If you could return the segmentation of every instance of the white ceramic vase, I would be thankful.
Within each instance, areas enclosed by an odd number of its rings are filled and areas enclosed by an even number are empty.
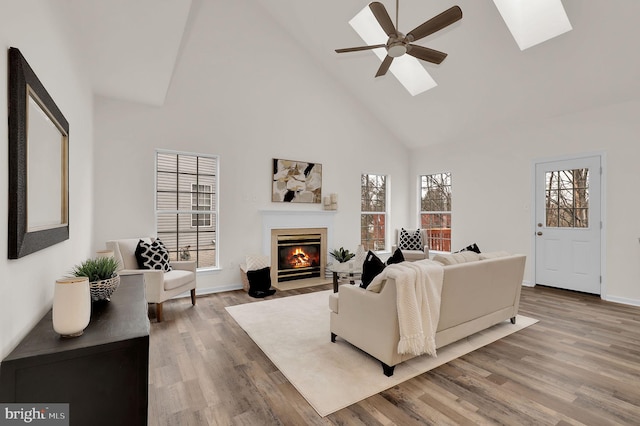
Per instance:
[[[367,252],[364,250],[364,246],[362,245],[358,245],[355,255],[354,259],[354,263],[360,268],[362,268],[362,266],[366,257]]]
[[[52,318],[54,330],[63,337],[76,337],[82,335],[84,330],[90,322],[91,308],[91,299],[88,277],[70,277],[56,280],[54,294]]]

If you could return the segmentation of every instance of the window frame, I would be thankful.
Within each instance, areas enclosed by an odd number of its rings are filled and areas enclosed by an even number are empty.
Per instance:
[[[208,212],[212,211],[213,199],[213,185],[196,183],[191,183],[191,205],[193,211],[203,211]],[[191,219],[191,227],[193,228],[200,227],[213,228],[212,213],[199,213],[197,214],[192,214]],[[197,206],[202,206],[200,196],[208,196],[209,200],[208,204],[209,208],[207,209],[198,209]],[[209,224],[200,224],[199,221],[203,221]],[[201,192],[201,187],[203,187]]]
[[[589,229],[590,191],[589,183],[591,171],[586,168],[545,171],[545,227],[557,229]],[[569,171],[572,177],[567,177]],[[565,203],[570,200],[570,204]],[[571,223],[567,222],[569,218]]]
[[[360,192],[361,196],[360,203],[361,207],[360,212],[360,244],[364,246],[365,250],[371,250],[375,252],[384,252],[389,250],[389,223],[388,219],[389,215],[390,179],[388,174],[368,173],[364,172],[360,174]],[[372,176],[384,178],[384,190],[385,194],[384,201],[384,210],[380,211],[376,210],[367,211],[362,209],[363,205],[362,193],[363,189],[362,180],[363,182],[363,175],[368,177]],[[368,248],[367,241],[362,240],[363,235],[362,232],[362,220],[364,215],[374,215],[383,217],[384,224],[382,228],[384,235],[383,248],[375,247],[375,238],[374,241],[374,247]]]
[[[196,229],[196,234],[200,233],[197,229],[203,228],[210,233],[212,229],[215,234],[215,239],[213,240],[214,264],[210,266],[198,266],[197,271],[217,270],[221,269],[219,261],[219,245],[220,225],[219,221],[220,213],[220,193],[219,189],[220,185],[220,155],[161,149],[156,149],[154,161],[155,168],[154,183],[155,184],[154,199],[155,229],[158,235],[159,218],[162,216],[178,215],[191,215],[187,226]],[[211,159],[215,161],[214,184],[200,184],[197,179],[195,183],[191,182],[189,187],[192,191],[194,185],[205,185],[211,187],[210,200],[210,210],[193,210],[193,197],[200,195],[196,192],[190,191],[189,209],[182,209],[178,208],[178,203],[180,191],[176,188],[176,208],[168,209],[160,209],[158,205],[158,194],[160,193],[158,185],[158,176],[159,171],[158,162],[160,154],[190,157],[197,159]],[[193,227],[193,215],[210,215],[210,226],[202,225]],[[180,260],[180,256],[182,251],[179,242],[175,250],[170,252],[176,256],[176,260]],[[195,253],[196,253],[195,259],[192,254],[191,260],[198,260],[198,251],[196,247]],[[179,226],[176,230],[176,234],[179,239],[180,231]],[[180,174],[177,168],[175,173]],[[192,248],[191,253],[195,252]]]
[[[452,197],[453,189],[451,172],[438,172],[436,173],[422,174],[418,176],[418,201],[419,211],[418,213],[419,227],[427,230],[427,237],[429,240],[429,251],[442,252],[448,253],[451,252],[453,226],[452,225]],[[434,176],[443,176],[447,176],[448,184],[448,210],[423,210],[423,191],[429,186],[423,186],[423,181],[427,178]],[[434,235],[429,231],[429,227],[425,225],[424,217],[438,215],[449,217],[441,222],[448,225],[448,227],[430,228],[440,230],[439,235]],[[433,244],[434,241],[439,243]]]

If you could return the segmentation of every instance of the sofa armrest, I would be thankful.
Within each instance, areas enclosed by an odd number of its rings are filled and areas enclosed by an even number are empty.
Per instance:
[[[399,339],[399,332],[397,312],[395,286],[385,285],[379,294],[356,286],[344,285],[339,287],[338,302],[338,314],[331,314],[331,332],[348,341],[378,359],[391,365],[397,357],[397,346]]]

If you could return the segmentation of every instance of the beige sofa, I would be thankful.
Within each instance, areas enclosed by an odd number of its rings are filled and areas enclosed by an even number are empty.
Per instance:
[[[435,337],[437,349],[508,319],[513,323],[517,314],[526,259],[524,255],[495,254],[490,256],[469,252],[462,254],[434,257],[434,261],[442,261],[444,271],[439,320]],[[343,339],[381,361],[385,375],[391,376],[396,365],[415,356],[408,354],[401,355],[396,352],[400,337],[396,301],[396,287],[393,279],[387,279],[378,293],[356,286],[344,285],[329,298],[331,339],[334,343],[337,336]]]

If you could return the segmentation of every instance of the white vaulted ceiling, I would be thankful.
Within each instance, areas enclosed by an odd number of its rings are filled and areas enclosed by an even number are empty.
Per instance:
[[[171,79],[191,7],[191,0],[66,0],[63,6],[66,19],[87,62],[95,93],[131,101],[159,105],[163,104]]]
[[[291,56],[290,61],[308,61],[331,76],[338,91],[347,91],[408,147],[417,147],[454,140],[473,140],[474,135],[513,122],[529,122],[640,97],[640,31],[636,21],[640,13],[640,0],[585,1],[581,0],[562,0],[573,30],[521,51],[495,5],[491,0],[400,0],[399,29],[405,33],[456,3],[463,9],[463,20],[418,42],[422,45],[446,52],[448,56],[440,66],[421,62],[438,86],[413,98],[392,75],[373,78],[381,61],[370,51],[336,55],[335,48],[361,46],[363,42],[348,23],[368,2],[357,0],[232,0],[242,1],[260,10],[276,31],[285,31],[306,54]],[[77,33],[90,64],[95,93],[155,105],[163,104],[183,39],[201,2],[214,2],[224,14],[226,0],[67,0],[70,22]],[[235,26],[243,37],[261,37],[238,21]],[[395,0],[382,0],[395,22]],[[212,25],[211,38],[227,37],[233,43],[234,34],[219,34]]]

